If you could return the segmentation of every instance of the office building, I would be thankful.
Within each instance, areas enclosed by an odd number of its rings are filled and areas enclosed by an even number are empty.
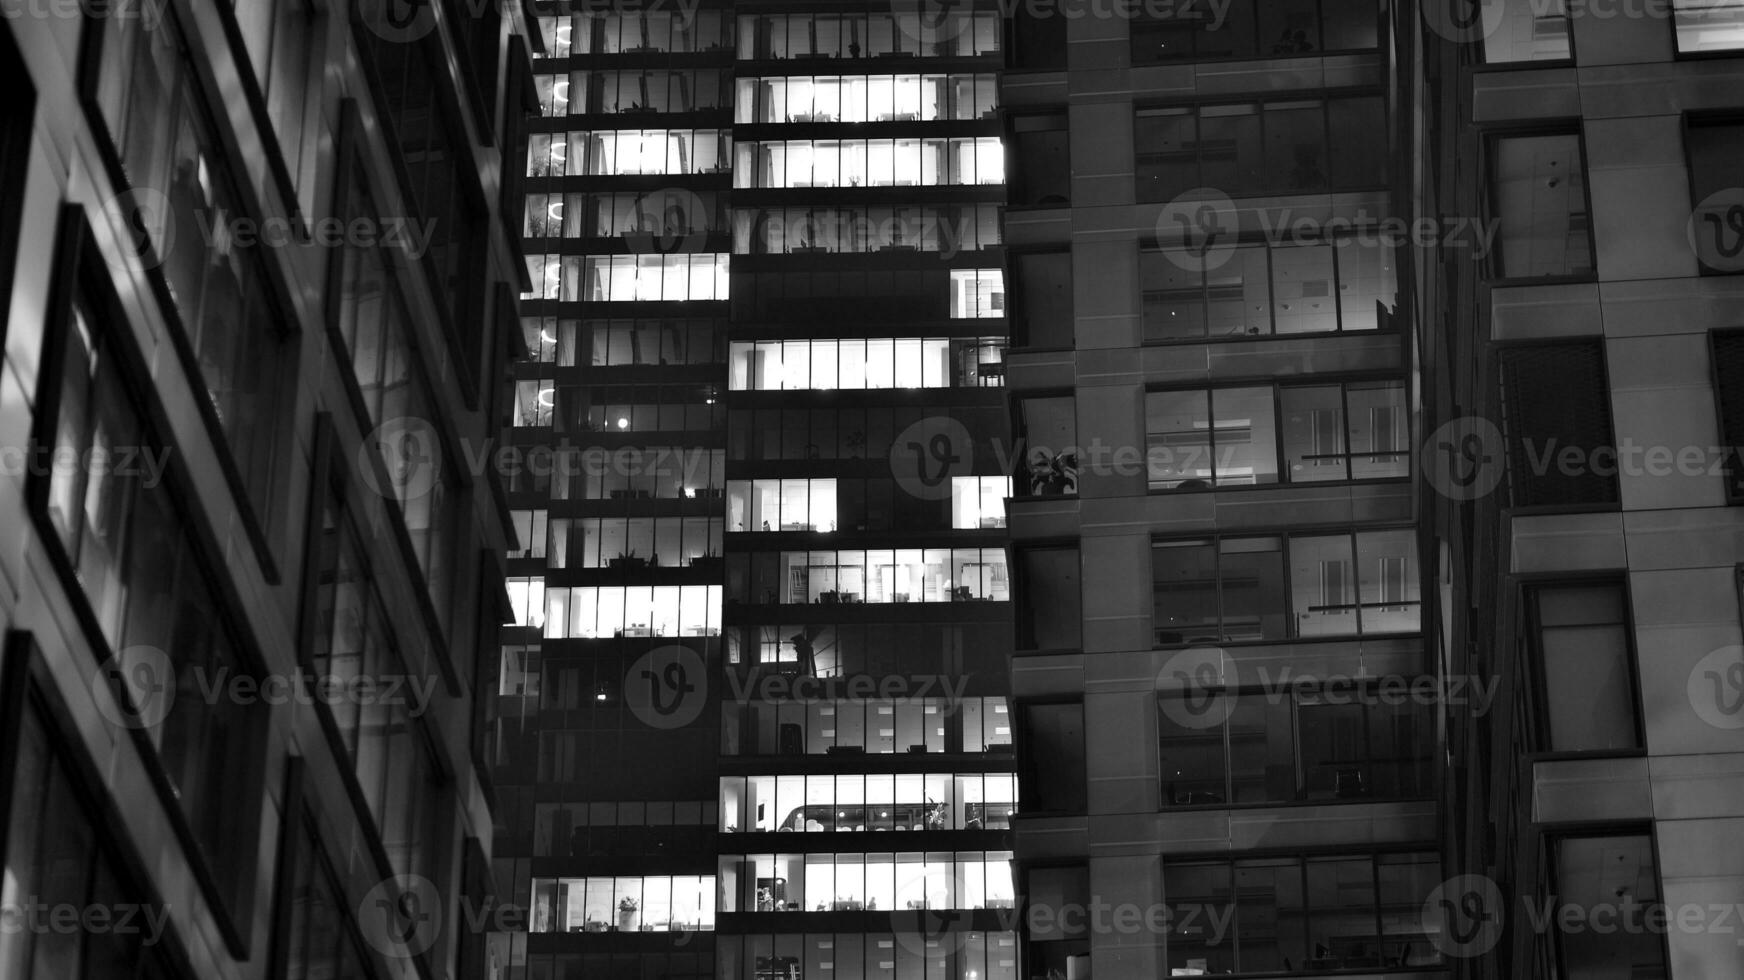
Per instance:
[[[1445,210],[1494,223],[1493,249],[1441,249],[1425,354],[1427,512],[1441,556],[1447,670],[1497,684],[1493,705],[1449,704],[1447,847],[1450,874],[1475,875],[1459,887],[1458,975],[1671,978],[1734,975],[1744,968],[1744,952],[1719,908],[1739,895],[1744,872],[1733,845],[1744,825],[1744,797],[1738,789],[1740,657],[1738,482],[1740,326],[1744,326],[1744,281],[1737,278],[1744,177],[1738,55],[1744,51],[1744,6],[1734,2],[1653,4],[1631,11],[1488,4],[1482,22],[1439,25],[1455,52],[1430,67],[1440,80],[1426,190]],[[1535,929],[1528,911],[1549,908],[1569,927]]]
[[[7,5],[0,29],[0,295],[7,299],[0,395],[0,626],[1,975],[13,979],[477,977],[485,948],[461,922],[489,896],[490,797],[474,735],[478,690],[503,612],[504,499],[492,479],[464,461],[496,433],[503,368],[518,350],[519,222],[505,223],[505,160],[518,160],[529,76],[528,25],[516,6],[470,11],[453,2],[417,6],[398,19],[368,4],[265,0],[243,4]]]
[[[1004,543],[1003,261],[997,224],[1005,171],[995,88],[1003,51],[997,14],[965,12],[931,26],[872,3],[772,3],[626,11],[550,8],[540,15],[547,56],[535,65],[541,113],[530,139],[525,232],[532,290],[523,300],[523,332],[534,356],[517,368],[512,443],[529,464],[507,478],[520,545],[509,561],[514,624],[505,631],[493,754],[502,802],[495,855],[498,884],[531,900],[529,928],[493,936],[512,977],[1016,977],[1009,820],[1017,799],[1006,696],[1010,614]]]
[[[1434,686],[1411,441],[1418,341],[1407,249],[1380,233],[1390,219],[1415,215],[1407,145],[1418,113],[1412,75],[1421,29],[1409,5],[1344,2],[1236,2],[1219,12],[1206,5],[1137,8],[1135,16],[1020,16],[1000,94],[1012,142],[1012,193],[1005,220],[1013,334],[1006,372],[1032,481],[1020,481],[1010,507],[1017,639],[1012,679],[1021,768],[1017,887],[1032,905],[1080,912],[1033,921],[1025,939],[1025,975],[1055,978],[1359,972],[1368,977],[1437,968],[1443,959],[1422,909],[1440,878],[1434,697],[1387,694]],[[1071,483],[1047,478],[1060,456],[1076,463]]]

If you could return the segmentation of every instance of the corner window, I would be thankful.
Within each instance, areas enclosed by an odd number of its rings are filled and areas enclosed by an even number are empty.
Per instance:
[[[1677,50],[1683,54],[1738,50],[1744,47],[1744,0],[1672,0],[1672,4]]]
[[[1504,279],[1590,276],[1595,273],[1590,217],[1587,205],[1582,138],[1578,131],[1539,135],[1497,136],[1489,141],[1488,217],[1500,225],[1492,271]]]
[[[1624,963],[1632,977],[1662,977],[1670,975],[1665,949],[1667,927],[1653,840],[1649,833],[1610,836],[1566,836],[1553,839],[1551,859],[1556,885],[1554,897],[1558,908],[1585,913],[1579,920],[1586,928],[1556,930],[1556,970],[1552,975],[1562,980],[1593,980],[1611,975]]]
[[[1586,340],[1548,344],[1510,345],[1499,351],[1502,429],[1507,452],[1505,478],[1511,504],[1517,507],[1615,504],[1619,497],[1609,389],[1602,340]],[[1546,378],[1558,379],[1554,386],[1543,384]]]
[[[1744,273],[1744,120],[1734,119],[1690,119],[1686,127],[1685,137],[1689,158],[1693,230],[1701,271],[1706,274]]]
[[[1621,583],[1598,583],[1539,586],[1530,592],[1530,643],[1538,661],[1543,714],[1540,724],[1545,749],[1556,752],[1627,751],[1642,748],[1627,593]]]
[[[1711,332],[1710,339],[1715,398],[1719,412],[1719,430],[1721,446],[1744,447],[1744,329]],[[1729,502],[1736,504],[1744,503],[1744,455],[1738,447],[1725,450],[1726,491]]]

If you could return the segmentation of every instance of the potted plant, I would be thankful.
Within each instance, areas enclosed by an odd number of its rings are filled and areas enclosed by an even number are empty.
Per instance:
[[[618,931],[623,932],[637,931],[639,912],[639,903],[634,897],[624,897],[618,904]]]

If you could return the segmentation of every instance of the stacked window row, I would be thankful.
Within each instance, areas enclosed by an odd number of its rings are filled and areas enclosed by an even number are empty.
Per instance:
[[[731,49],[734,23],[731,17],[717,10],[693,9],[687,11],[651,9],[643,13],[590,11],[539,16],[538,22],[547,56],[554,59],[578,56],[653,53],[690,53]]]
[[[623,238],[635,249],[668,251],[681,242],[706,240],[708,235],[724,233],[728,226],[724,200],[713,192],[670,189],[651,191],[532,193],[526,195],[524,234],[530,238]]]
[[[951,255],[999,246],[1003,240],[997,204],[966,204],[945,206],[760,208],[736,210],[733,218],[734,254],[820,254],[918,251]]]
[[[973,338],[895,338],[860,340],[799,340],[732,343],[729,348],[729,390],[746,391],[978,387],[1003,385],[1005,340],[1001,337]]]
[[[541,628],[546,639],[557,638],[719,636],[721,587],[716,585],[546,588],[542,578],[513,578],[508,581],[513,626]]]
[[[820,13],[743,15],[738,20],[738,58],[754,60],[771,60],[811,58],[850,59],[894,57],[960,57],[994,55],[1000,51],[1001,30],[999,13],[940,8],[936,11],[837,15]]]
[[[722,777],[720,811],[722,832],[849,832],[1008,829],[1018,806],[1016,776],[996,773],[961,773],[957,774],[838,775]]]
[[[523,298],[578,302],[658,302],[726,300],[729,296],[729,255],[716,253],[688,254],[618,255],[568,255],[532,254],[526,259],[533,288]]]
[[[939,138],[739,141],[734,148],[734,187],[739,188],[782,188],[995,185],[1005,182],[1005,154],[1000,137]]]
[[[627,446],[615,449],[593,446],[582,448],[567,443],[557,446],[526,447],[504,473],[510,494],[532,494],[552,500],[601,500],[630,501],[664,499],[703,499],[720,496],[724,488],[725,452],[691,447]]]
[[[565,73],[537,75],[535,81],[541,115],[556,116],[603,113],[673,113],[725,108],[731,91],[725,73],[717,70],[593,71],[579,70]]]
[[[734,532],[832,532],[841,529],[864,529],[868,514],[866,489],[859,480],[817,479],[769,479],[728,481],[727,527]],[[951,477],[951,527],[957,529],[1005,527],[1004,501],[1011,491],[1008,477]]]
[[[905,697],[901,698],[822,698],[803,700],[723,702],[722,755],[770,755],[867,753],[890,754],[920,750],[978,752],[1010,749],[1012,736],[1006,697],[970,697],[953,700],[940,697]]]
[[[571,878],[537,878],[533,880],[531,932],[686,932],[714,930],[715,917],[716,881],[713,876],[689,875],[632,876]]]
[[[731,159],[732,138],[726,131],[710,129],[652,129],[593,132],[578,131],[533,134],[529,138],[528,177],[666,175],[724,172]]]
[[[1380,244],[1352,237],[1321,244],[1267,246],[1263,244],[1240,245],[1214,262],[1179,251],[1146,250],[1140,254],[1144,341],[1161,342],[1379,329],[1383,324],[1383,312],[1395,305],[1397,288],[1391,251]]]
[[[1011,908],[1015,899],[1009,851],[766,854],[721,856],[718,871],[722,912],[868,911]]]
[[[732,599],[751,604],[841,604],[976,601],[1005,601],[1010,598],[1006,554],[1002,549],[959,548],[955,549],[927,549],[760,552],[751,555],[749,580],[743,574],[743,565],[728,562],[728,594]]]

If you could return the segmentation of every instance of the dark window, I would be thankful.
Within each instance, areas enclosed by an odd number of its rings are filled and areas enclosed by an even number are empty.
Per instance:
[[[1353,533],[1159,541],[1153,545],[1153,626],[1157,645],[1264,640],[1300,637],[1415,632],[1420,628],[1419,574],[1414,536],[1410,530],[1378,530]]]
[[[1565,836],[1552,839],[1556,907],[1583,910],[1590,917],[1586,928],[1557,930],[1555,952],[1559,967],[1550,975],[1562,980],[1594,980],[1614,974],[1625,963],[1632,977],[1668,977],[1666,953],[1666,920],[1652,834],[1643,833],[1611,836]]]
[[[1022,346],[1041,348],[1070,348],[1074,345],[1075,332],[1071,252],[1016,253],[1013,257],[1018,303],[1013,330]]]
[[[484,347],[485,302],[483,249],[489,240],[484,228],[486,214],[470,145],[454,107],[446,103],[440,60],[440,33],[432,32],[414,40],[399,39],[395,27],[360,23],[354,32],[370,77],[377,108],[392,144],[397,147],[396,166],[409,208],[426,223],[430,236],[423,262],[439,300],[435,307],[445,311],[445,332],[453,344],[469,400],[477,398]],[[360,16],[389,16],[385,9]],[[428,10],[416,16],[430,17]]]
[[[1724,120],[1691,120],[1686,131],[1686,144],[1688,148],[1695,243],[1703,273],[1744,273],[1744,121],[1733,118]]]
[[[1543,714],[1539,728],[1544,749],[1559,752],[1586,751],[1629,751],[1642,747],[1627,592],[1620,583],[1599,582],[1536,587],[1530,594],[1530,643],[1539,663],[1540,698]]]
[[[284,454],[297,354],[295,339],[277,315],[278,301],[261,259],[264,236],[250,248],[230,237],[229,221],[251,219],[228,176],[245,169],[225,153],[215,135],[176,18],[167,10],[160,30],[135,17],[105,19],[95,96],[127,182],[134,190],[133,215],[147,262],[161,279],[180,327],[178,349],[207,396],[208,422],[229,449],[228,459],[257,519],[264,522],[283,509],[274,505],[283,489]]]
[[[1230,692],[1199,690],[1161,696],[1159,716],[1162,806],[1211,805],[1233,806],[1317,800],[1422,798],[1434,791],[1430,778],[1433,715],[1410,679],[1392,678],[1385,689],[1372,682],[1331,692]]]
[[[1012,118],[1013,156],[1016,170],[1011,174],[1009,199],[1014,205],[1045,206],[1068,206],[1071,198],[1070,141],[1066,114],[1060,113],[1019,115]]]
[[[8,726],[7,751],[12,756],[11,809],[3,829],[7,927],[0,929],[0,974],[11,980],[169,980],[173,975],[160,954],[175,938],[155,935],[147,924],[167,917],[169,909],[148,901],[133,885],[113,849],[117,838],[88,800],[64,751],[79,740],[64,737],[32,689],[23,697],[23,713]],[[110,914],[115,928],[87,930],[61,928],[51,914],[68,908]],[[134,927],[121,928],[124,914]]]
[[[1078,467],[1074,396],[1062,395],[1025,398],[1020,404],[1024,441],[1028,457],[1016,463],[1021,468],[1014,476],[1014,493],[1030,496],[1074,495],[1078,492]]]
[[[282,831],[284,838],[280,848],[278,897],[281,928],[276,936],[270,976],[275,980],[323,980],[327,978],[370,978],[374,972],[366,967],[371,960],[361,941],[355,916],[371,923],[386,920],[389,910],[372,907],[352,909],[319,836],[316,822],[304,811],[303,794],[304,769],[298,760],[287,782],[285,808],[290,815]],[[390,929],[384,928],[370,939],[388,941]]]
[[[220,905],[243,921],[255,853],[250,808],[238,805],[255,781],[264,715],[234,699],[204,697],[202,687],[253,674],[224,607],[205,545],[181,506],[189,498],[175,469],[155,472],[143,462],[127,467],[58,467],[30,484],[33,509],[71,588],[83,595],[83,614],[101,656],[127,684],[144,750],[155,753],[160,783],[178,805],[187,839],[224,900]],[[61,458],[88,459],[90,453],[133,451],[162,467],[169,457],[134,380],[140,377],[135,352],[125,348],[124,321],[106,281],[101,257],[78,244],[86,229],[70,208],[62,218],[69,238],[61,270],[65,320],[51,319],[45,364],[59,364],[59,375],[44,371],[38,405],[43,410],[33,442]]]
[[[1087,795],[1087,772],[1085,754],[1084,708],[1081,702],[1054,704],[1038,703],[1021,706],[1022,719],[1020,759],[1024,760],[1019,793],[1024,811],[1034,813],[1081,813],[1085,810]]]
[[[1744,451],[1736,447],[1744,447],[1744,330],[1713,331],[1709,336],[1712,349],[1714,387],[1719,416],[1721,446],[1733,447],[1726,450],[1726,488],[1728,499],[1734,503],[1744,503]]]
[[[1581,341],[1505,347],[1499,354],[1502,426],[1507,450],[1505,476],[1513,507],[1615,504],[1618,500],[1617,469],[1608,384],[1602,341]]]
[[[1024,7],[1019,7],[1018,12],[1010,21],[1014,47],[1012,67],[1021,70],[1064,69],[1067,65],[1067,48],[1068,28],[1066,18],[1059,16],[1043,16],[1027,14]]]
[[[1081,579],[1079,550],[1074,547],[1029,548],[1019,552],[1019,581],[1022,592],[1018,606],[1021,616],[1020,641],[1027,649],[1077,649],[1081,643]]]
[[[1435,923],[1425,920],[1425,903],[1442,877],[1437,854],[1397,854],[1270,858],[1196,863],[1164,863],[1162,896],[1172,912],[1166,952],[1171,973],[1251,974],[1416,968],[1438,965],[1441,960],[1431,938]]]
[[[1135,132],[1138,194],[1140,201],[1167,201],[1195,187],[1211,187],[1231,197],[1353,189],[1369,189],[1386,185],[1388,145],[1384,103],[1380,97],[1351,95],[1259,103],[1244,103],[1139,110]],[[1329,164],[1329,147],[1337,149]]]
[[[1572,277],[1591,276],[1595,270],[1590,221],[1587,205],[1582,139],[1578,132],[1493,137],[1489,145],[1488,218],[1499,223],[1493,271],[1504,278]]]
[[[1185,60],[1299,56],[1331,52],[1373,49],[1377,44],[1379,13],[1372,0],[1247,0],[1236,0],[1223,6],[1204,3],[1180,3],[1163,7],[1155,17],[1142,15],[1131,25],[1132,59],[1134,65],[1162,64]]]
[[[1025,937],[1029,943],[1029,964],[1032,976],[1052,977],[1081,976],[1089,969],[1090,957],[1088,924],[1080,913],[1092,906],[1088,867],[1081,865],[1067,867],[1039,867],[1029,871],[1024,891],[1029,907],[1049,911],[1031,919],[1032,925]]]

